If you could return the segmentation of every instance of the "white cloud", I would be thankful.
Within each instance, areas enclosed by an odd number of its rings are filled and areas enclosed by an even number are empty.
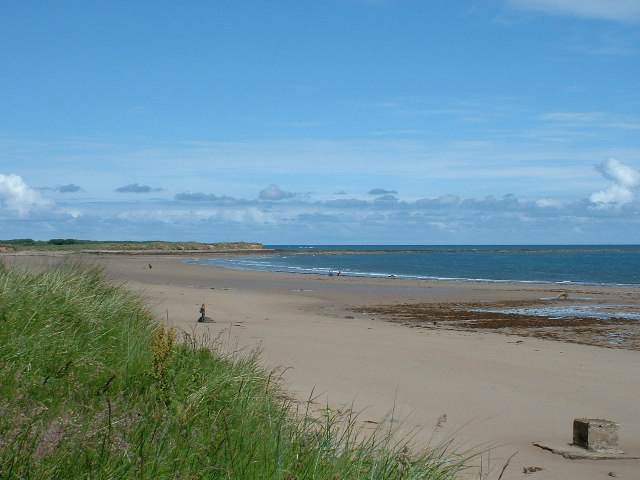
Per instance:
[[[223,216],[224,220],[238,223],[257,224],[276,224],[277,222],[276,217],[271,213],[262,211],[254,207],[250,207],[242,210],[236,210],[229,212],[224,212]]]
[[[604,113],[600,112],[550,112],[552,113],[542,114],[539,118],[546,121],[566,123],[584,123],[593,122],[601,119],[604,117]]]
[[[635,198],[636,191],[640,183],[640,172],[634,168],[623,164],[616,159],[610,158],[597,167],[604,177],[612,182],[608,188],[591,194],[589,198],[592,202],[602,205],[611,205],[620,206],[632,202]]]
[[[227,196],[218,196],[214,194],[207,194],[200,192],[196,193],[179,193],[175,195],[175,200],[185,202],[206,202],[213,205],[227,206],[240,205],[244,205],[250,203],[249,201]]]
[[[3,208],[11,212],[15,212],[21,217],[25,216],[33,210],[40,207],[52,206],[53,202],[44,198],[36,191],[30,188],[23,180],[20,176],[14,174],[6,175],[0,174],[0,200]]]
[[[535,202],[536,205],[541,208],[559,208],[563,207],[563,203],[559,200],[555,199],[548,199],[544,198],[546,199],[540,199]]]
[[[640,21],[640,2],[637,0],[508,0],[509,3],[517,7],[529,10],[533,10],[551,14],[572,16],[629,22],[635,22]]]
[[[602,112],[553,112],[544,114],[537,117],[543,121],[555,125],[561,125],[567,127],[577,127],[586,128],[591,127],[600,129],[607,128],[630,130],[636,130],[640,129],[640,122],[637,116],[633,115],[613,115]]]
[[[367,193],[370,195],[384,195],[397,194],[398,192],[394,190],[389,190],[382,188],[374,188]]]
[[[56,213],[70,217],[74,219],[78,219],[78,218],[82,217],[83,213],[82,211],[78,209],[63,208],[57,210]]]
[[[294,197],[294,194],[290,192],[286,192],[281,189],[277,185],[271,184],[259,193],[259,198],[262,200],[273,200],[275,201]]]
[[[125,193],[144,193],[157,192],[162,190],[158,188],[153,188],[149,186],[145,185],[139,185],[136,183],[124,186],[115,189],[114,192]]]
[[[66,184],[68,185],[56,186],[55,190],[61,193],[72,193],[82,191],[82,189],[80,186],[73,184]]]
[[[194,226],[201,225],[205,231],[207,225],[220,224],[233,224],[262,225],[276,223],[276,218],[272,213],[263,211],[255,207],[240,208],[233,206],[226,206],[207,208],[187,209],[171,207],[159,209],[143,205],[139,206],[129,205],[127,210],[120,211],[113,217],[119,221],[142,225],[159,224],[178,226]]]

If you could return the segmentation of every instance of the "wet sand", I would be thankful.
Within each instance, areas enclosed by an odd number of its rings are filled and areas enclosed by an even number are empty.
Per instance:
[[[558,296],[526,301],[517,300],[503,301],[430,303],[389,304],[355,309],[413,328],[444,329],[491,332],[508,335],[530,337],[611,348],[640,350],[640,305],[618,298],[571,297],[565,292]]]
[[[554,285],[436,282],[234,271],[217,267],[184,264],[185,256],[82,256],[85,260],[103,265],[108,274],[143,292],[159,317],[190,333],[220,338],[226,349],[248,351],[260,347],[263,365],[282,368],[286,389],[301,403],[313,397],[312,408],[319,412],[326,406],[336,409],[353,406],[365,428],[402,426],[407,431],[414,430],[416,442],[439,441],[452,433],[460,449],[476,447],[492,450],[484,456],[496,479],[507,459],[518,451],[505,470],[502,479],[592,479],[617,477],[640,480],[640,460],[569,460],[534,446],[532,442],[547,441],[559,444],[572,442],[572,419],[580,417],[609,419],[620,423],[620,447],[628,454],[640,455],[640,353],[634,347],[634,322],[619,322],[614,329],[627,328],[630,334],[613,343],[601,321],[583,325],[576,319],[537,324],[531,316],[505,318],[493,313],[470,319],[469,310],[487,307],[504,310],[514,307],[547,305],[552,302],[624,305],[633,312],[640,304],[639,289]],[[3,259],[6,264],[56,263],[59,258],[10,256]],[[198,308],[203,302],[213,323],[198,323]],[[574,330],[586,326],[591,332]]]

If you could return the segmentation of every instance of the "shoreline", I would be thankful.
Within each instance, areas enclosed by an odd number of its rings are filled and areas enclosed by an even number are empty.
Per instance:
[[[534,446],[532,442],[570,443],[573,418],[605,418],[620,423],[620,447],[628,454],[640,453],[640,419],[637,414],[637,400],[640,396],[640,354],[636,351],[501,334],[482,329],[414,328],[386,320],[381,313],[367,314],[364,309],[382,305],[445,305],[516,302],[532,303],[567,291],[574,297],[595,297],[598,301],[640,304],[640,292],[633,288],[527,284],[481,283],[328,276],[246,271],[182,263],[185,256],[147,255],[82,255],[74,257],[102,266],[107,275],[142,293],[159,319],[166,320],[190,334],[217,339],[228,352],[249,352],[259,348],[262,364],[280,369],[286,390],[304,407],[311,398],[311,410],[354,408],[364,429],[404,427],[421,443],[441,441],[452,435],[468,448],[480,445],[491,446],[491,462],[497,473],[514,452],[519,452],[504,472],[503,480],[522,479],[524,467],[538,466],[544,469],[525,478],[576,480],[604,479],[612,471],[622,478],[633,478],[640,469],[639,460],[569,460]],[[64,258],[40,256],[1,256],[6,265],[54,265]],[[197,323],[199,305],[204,302],[214,323]]]
[[[261,272],[277,274],[286,274],[306,276],[330,277],[335,276],[365,279],[381,279],[414,281],[433,282],[444,282],[461,283],[494,284],[507,285],[511,284],[520,285],[533,285],[541,288],[553,286],[568,286],[602,288],[627,288],[640,290],[640,284],[606,283],[562,281],[551,281],[521,280],[501,280],[477,278],[467,278],[425,277],[396,274],[384,274],[343,272],[339,275],[316,272],[294,272],[282,270],[253,269],[245,268],[237,268],[221,265],[210,265],[202,264],[203,266],[216,267],[232,270],[252,272]],[[195,261],[187,264],[199,264]]]
[[[369,255],[372,259],[377,255],[433,254],[437,256],[450,253],[477,254],[491,254],[497,260],[501,253],[512,254],[547,253],[562,254],[574,252],[592,253],[596,252],[617,253],[628,253],[637,251],[636,247],[629,249],[568,249],[564,248],[556,250],[535,249],[523,249],[501,250],[497,249],[477,250],[473,249],[411,250],[326,250],[300,251],[272,250],[249,255],[251,261],[247,261],[246,255],[230,255],[223,259],[208,255],[189,260],[189,263],[200,263],[211,266],[220,266],[236,270],[279,273],[294,273],[300,275],[335,275],[338,271],[342,271],[341,277],[382,278],[429,281],[498,283],[504,284],[564,285],[603,287],[619,287],[640,289],[640,282],[636,275],[631,275],[632,270],[626,269],[622,278],[628,282],[621,282],[613,275],[595,275],[581,271],[576,274],[569,274],[570,268],[567,264],[562,271],[545,270],[523,276],[519,270],[512,270],[503,276],[499,270],[489,271],[484,268],[462,268],[460,264],[452,270],[444,265],[441,260],[437,260],[430,270],[432,274],[428,276],[418,274],[405,263],[395,267],[391,264],[380,264],[375,268],[362,267],[354,258]],[[321,259],[308,262],[304,260],[290,262],[292,257],[317,257]],[[344,256],[339,262],[330,258]],[[424,256],[418,262],[425,262],[428,257]],[[272,261],[268,257],[279,257]]]

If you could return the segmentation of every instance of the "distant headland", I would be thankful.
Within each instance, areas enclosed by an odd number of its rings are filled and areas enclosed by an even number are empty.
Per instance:
[[[0,240],[0,253],[17,254],[40,253],[78,253],[117,254],[121,253],[132,254],[163,254],[196,253],[236,253],[263,251],[264,247],[261,243],[253,242],[224,242],[212,243],[190,242],[148,241],[102,241],[71,239],[51,239],[47,241],[28,239],[13,239],[11,240]]]

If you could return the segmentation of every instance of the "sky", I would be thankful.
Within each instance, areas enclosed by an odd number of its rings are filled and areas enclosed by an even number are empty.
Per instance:
[[[640,0],[361,0],[71,1],[0,0],[0,238],[72,238],[98,240],[253,241],[268,244],[640,244]]]

